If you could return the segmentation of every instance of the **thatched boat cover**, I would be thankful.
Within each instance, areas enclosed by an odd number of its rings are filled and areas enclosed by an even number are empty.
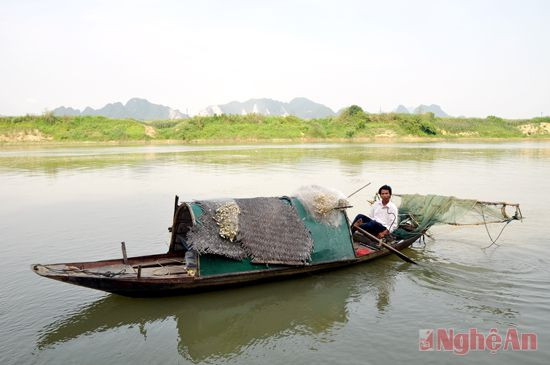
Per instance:
[[[224,205],[228,201],[208,201],[196,202],[200,207],[202,211],[199,221],[191,230],[188,235],[188,240],[199,254],[212,254],[224,256],[236,260],[241,260],[246,257],[250,258],[252,263],[266,264],[305,265],[311,258],[313,243],[310,233],[289,200],[278,198],[251,198],[234,200],[239,208],[237,240],[233,242],[220,236],[220,228],[215,220],[216,210]]]
[[[247,199],[237,199],[236,201],[241,211],[239,219],[239,237],[243,247],[254,263],[264,263],[294,265],[304,265],[310,260],[313,247],[313,241],[309,232],[293,206],[290,205],[290,201],[279,198],[269,198],[262,197]]]

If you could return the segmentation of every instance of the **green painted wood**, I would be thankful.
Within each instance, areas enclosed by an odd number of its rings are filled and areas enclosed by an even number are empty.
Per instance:
[[[329,261],[339,260],[351,258],[355,258],[351,236],[344,213],[340,213],[340,222],[338,227],[334,227],[317,222],[309,215],[301,203],[297,198],[292,198],[292,203],[300,216],[303,220],[306,227],[310,232],[314,242],[314,249],[311,258],[311,264]]]
[[[200,206],[196,203],[189,203],[195,219],[195,224],[200,224],[201,220],[201,215],[202,217],[203,212]]]
[[[223,274],[262,270],[278,267],[274,265],[256,264],[252,264],[248,258],[246,258],[241,261],[233,260],[222,256],[214,255],[200,255],[200,277]]]

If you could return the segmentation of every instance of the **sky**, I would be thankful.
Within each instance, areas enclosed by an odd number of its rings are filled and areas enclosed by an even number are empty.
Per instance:
[[[210,105],[265,97],[287,102],[296,97],[306,97],[336,110],[356,103],[369,112],[390,112],[399,105],[439,104],[449,115],[476,117],[494,115],[506,118],[529,118],[550,114],[550,1],[519,0],[515,1],[464,0],[448,1],[308,1],[304,0],[162,1],[108,1],[0,0],[0,115],[38,114],[60,106],[101,108],[108,103],[139,97],[193,114]]]

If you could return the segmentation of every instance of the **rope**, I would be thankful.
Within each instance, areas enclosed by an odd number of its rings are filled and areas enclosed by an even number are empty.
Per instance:
[[[506,222],[499,233],[494,241],[488,229],[482,205],[480,205],[482,217],[484,222],[484,226],[488,235],[489,238],[492,243],[488,246],[487,247],[483,247],[482,249],[486,249],[494,245],[499,246],[496,242],[497,242],[506,227],[514,218],[511,218],[508,220]]]
[[[391,228],[396,221],[397,220],[397,216],[393,213],[387,212],[388,215],[393,215],[394,217],[393,221],[391,222],[390,227]]]
[[[161,267],[156,269],[155,268],[152,272],[153,277],[154,276],[169,275],[169,271],[157,260],[156,264],[157,264]],[[158,270],[163,270],[166,272],[163,274],[158,274]]]
[[[425,236],[424,234],[414,243],[418,242],[419,245],[415,246],[412,247],[416,248],[419,248],[424,249],[426,246]]]
[[[109,278],[126,274],[130,274],[126,270],[128,268],[124,268],[117,272],[113,272],[109,271],[103,272],[93,271],[85,269],[80,269],[77,267],[72,266],[66,269],[57,269],[46,266],[42,266],[49,271],[60,273],[64,274],[74,272],[82,273],[91,275],[102,276]],[[161,267],[153,271],[152,275],[158,276],[163,275],[169,275],[171,274],[169,270],[157,260],[155,263]],[[185,261],[174,259],[166,259],[164,260],[184,265],[185,265]],[[164,270],[166,273],[158,275],[158,270]],[[132,266],[128,265],[133,271],[135,273],[138,271]]]
[[[45,266],[44,267],[51,271],[62,273],[73,272],[79,272],[87,274],[94,275],[104,276],[110,278],[121,275],[126,274],[126,269],[122,269],[121,271],[117,272],[113,272],[109,271],[105,272],[97,272],[84,269],[79,269],[75,267],[70,269],[55,269]]]
[[[155,276],[170,275],[172,274],[169,270],[168,268],[161,264],[159,260],[158,259],[155,263],[161,267],[152,271],[152,275]],[[185,262],[183,261],[178,260],[174,259],[169,259],[166,261],[170,261],[185,265]],[[164,272],[163,274],[159,274],[159,270],[164,270]]]

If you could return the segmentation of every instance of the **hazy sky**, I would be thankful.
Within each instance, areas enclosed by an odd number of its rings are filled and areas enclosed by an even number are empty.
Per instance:
[[[38,113],[63,105],[82,109],[86,106],[98,108],[109,102],[125,102],[132,97],[140,97],[194,114],[208,105],[265,97],[286,101],[298,96],[304,96],[335,109],[355,103],[372,112],[390,111],[398,105],[439,104],[448,114],[484,117],[488,115],[516,118],[550,115],[550,1],[298,1],[48,1],[0,1],[0,115]]]

